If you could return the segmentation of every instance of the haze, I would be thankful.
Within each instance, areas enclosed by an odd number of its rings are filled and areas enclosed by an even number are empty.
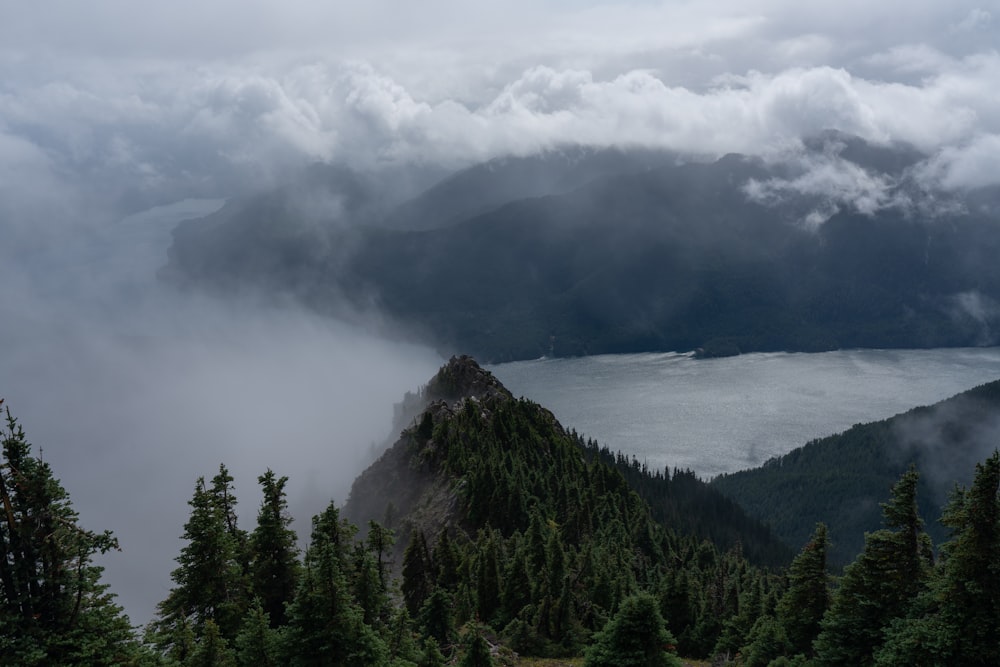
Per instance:
[[[272,185],[313,161],[331,161],[378,172],[451,169],[503,154],[525,154],[569,142],[666,147],[715,155],[736,151],[764,155],[794,151],[802,137],[833,128],[877,142],[907,141],[930,155],[918,171],[928,182],[951,190],[1000,184],[999,13],[994,3],[888,2],[520,2],[329,3],[287,2],[138,3],[110,0],[28,3],[0,0],[0,392],[64,481],[87,527],[115,530],[126,552],[109,560],[109,582],[139,623],[163,597],[194,480],[225,461],[234,473],[246,526],[256,513],[256,476],[267,467],[292,477],[298,530],[307,531],[308,514],[332,496],[341,500],[373,441],[386,437],[392,402],[430,376],[440,359],[430,350],[374,339],[357,323],[350,326],[303,314],[290,305],[246,298],[235,303],[173,292],[155,282],[175,221],[209,212],[225,199]],[[872,200],[871,183],[823,164],[817,178],[788,186],[826,189]]]

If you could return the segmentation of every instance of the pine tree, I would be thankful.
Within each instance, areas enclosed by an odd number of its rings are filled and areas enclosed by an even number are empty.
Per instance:
[[[489,646],[483,635],[484,628],[480,626],[473,624],[466,632],[463,642],[465,651],[459,663],[460,667],[493,667],[494,663]]]
[[[476,598],[476,613],[480,620],[486,623],[492,622],[500,606],[499,556],[498,537],[490,529],[481,533],[478,548]]]
[[[405,605],[411,616],[416,616],[434,586],[434,568],[423,531],[414,531],[411,535],[410,541],[403,555],[402,576],[401,589]]]
[[[5,426],[0,425],[2,460],[0,467],[0,646],[0,664],[23,665],[103,665],[120,664],[138,660],[141,652],[127,618],[100,580],[101,568],[92,564],[93,556],[119,547],[111,532],[95,533],[81,528],[67,493],[54,477],[48,464],[33,456],[23,430],[7,409],[5,413]]]
[[[922,530],[922,523],[916,511],[916,485],[918,474],[912,467],[893,488],[891,501],[883,505],[888,528],[866,534],[864,550],[853,563],[846,568],[831,605],[821,623],[822,630],[814,645],[819,663],[833,665],[868,665],[874,662],[874,654],[883,642],[886,629],[897,619],[904,618],[911,603],[926,586],[930,575],[929,540]]]
[[[953,530],[954,537],[945,548],[944,583],[941,618],[952,630],[954,652],[952,656],[953,664],[976,665],[1000,665],[1000,498],[1000,453],[995,453],[983,463],[977,465],[972,487],[967,491],[956,493],[946,510],[942,522]]]
[[[254,600],[247,612],[242,626],[235,640],[237,664],[241,667],[277,667],[282,664],[280,660],[281,631],[271,627],[271,622],[259,599]]]
[[[624,599],[619,610],[602,631],[595,635],[593,644],[587,652],[585,667],[680,667],[682,663],[674,653],[676,642],[666,628],[655,598],[647,593],[640,593]]]
[[[314,666],[331,664],[362,667],[386,662],[387,654],[385,645],[372,629],[364,622],[362,609],[353,597],[348,575],[351,568],[347,550],[353,533],[352,526],[340,518],[336,505],[332,501],[325,511],[313,519],[312,540],[305,553],[303,574],[294,600],[288,610],[289,622],[285,637],[285,655],[288,663],[293,665]]]
[[[812,537],[789,567],[789,587],[779,601],[776,610],[778,622],[788,642],[791,654],[803,654],[808,656],[812,655],[812,643],[819,634],[821,621],[828,607],[829,595],[826,555],[829,544],[826,525],[820,523],[816,527]]]
[[[250,538],[252,590],[259,600],[273,627],[284,625],[286,621],[286,605],[292,601],[300,571],[295,532],[289,527],[292,521],[287,509],[287,502],[284,488],[289,478],[283,476],[278,479],[270,469],[257,479],[262,488],[263,498],[258,514],[257,525]]]
[[[184,667],[236,667],[236,659],[225,638],[221,636],[220,629],[210,617],[205,622],[202,635],[192,656],[184,663]]]
[[[185,526],[183,537],[187,542],[177,559],[179,567],[170,574],[175,584],[168,597],[157,606],[160,617],[153,625],[160,635],[156,643],[162,649],[169,648],[174,627],[184,619],[191,618],[194,634],[200,637],[208,620],[212,620],[225,640],[233,639],[239,631],[248,602],[247,588],[245,538],[235,525],[235,499],[230,485],[232,480],[223,464],[209,489],[203,477],[197,480],[193,496],[189,503],[193,510]]]
[[[440,646],[450,646],[454,641],[456,634],[452,599],[451,595],[445,588],[437,587],[430,595],[421,609],[418,620],[424,634],[435,639]]]

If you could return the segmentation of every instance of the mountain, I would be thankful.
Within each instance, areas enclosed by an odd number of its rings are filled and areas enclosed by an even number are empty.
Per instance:
[[[357,478],[340,515],[362,528],[361,536],[369,542],[390,527],[396,538],[391,558],[400,577],[403,600],[412,615],[430,628],[440,616],[484,623],[515,651],[530,655],[576,655],[631,593],[647,590],[654,595],[683,655],[710,655],[723,632],[726,620],[738,612],[740,590],[782,586],[779,576],[749,563],[788,564],[791,551],[733,504],[688,473],[653,473],[566,430],[547,409],[513,395],[469,357],[453,357],[420,394],[426,408],[376,462]]]
[[[533,509],[542,509],[563,526],[595,520],[594,506],[580,499],[597,475],[627,497],[636,492],[650,517],[680,536],[710,539],[722,552],[737,545],[756,564],[775,566],[789,562],[791,549],[774,538],[762,524],[748,518],[739,507],[688,471],[649,471],[633,459],[614,453],[562,426],[548,410],[526,399],[516,399],[497,379],[468,356],[453,357],[416,396],[408,399],[424,406],[394,444],[356,479],[342,514],[362,528],[370,521],[386,521],[405,536],[416,529],[434,535],[447,526],[471,535],[489,525],[505,533],[526,529]]]
[[[879,529],[881,522],[880,504],[887,496],[890,487],[912,463],[921,474],[918,490],[919,507],[933,541],[939,544],[949,536],[938,520],[955,484],[969,485],[975,465],[989,456],[1000,444],[1000,380],[974,388],[931,406],[919,407],[886,420],[856,425],[844,433],[816,440],[783,456],[770,460],[759,468],[722,475],[712,480],[711,485],[769,526],[788,544],[803,544],[819,521],[827,523],[833,544],[828,554],[832,564],[846,565],[861,549],[865,532]]]
[[[924,156],[909,146],[872,144],[838,133],[826,133],[806,143],[800,151],[772,161],[732,154],[711,162],[640,151],[612,152],[580,149],[490,162],[463,171],[381,215],[362,213],[324,221],[272,205],[273,196],[177,228],[164,275],[177,282],[209,289],[258,289],[292,295],[319,311],[341,314],[375,309],[393,331],[406,331],[448,353],[465,352],[492,361],[554,356],[660,350],[699,350],[703,356],[773,350],[813,351],[852,347],[913,348],[994,344],[1000,329],[1000,226],[996,223],[1000,193],[987,189],[957,195],[927,189],[919,174]]]

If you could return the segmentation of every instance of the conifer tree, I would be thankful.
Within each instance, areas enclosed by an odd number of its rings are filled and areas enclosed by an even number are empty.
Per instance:
[[[792,563],[788,575],[788,588],[779,601],[776,608],[777,620],[787,639],[791,654],[812,655],[812,644],[820,632],[820,624],[828,606],[829,591],[826,555],[829,544],[826,525],[820,523],[816,527],[812,537]]]
[[[271,627],[271,622],[259,598],[255,598],[247,612],[243,625],[235,640],[236,656],[238,667],[277,667],[282,664],[280,660],[281,637],[280,630]]]
[[[288,479],[285,475],[279,478],[270,470],[257,478],[262,488],[263,497],[257,520],[257,525],[250,538],[252,588],[274,628],[286,623],[286,606],[293,598],[300,570],[295,532],[289,527],[293,518],[288,514],[285,487]]]
[[[313,519],[312,540],[305,554],[303,573],[295,598],[288,610],[289,622],[285,636],[285,653],[288,663],[293,665],[314,666],[331,664],[362,667],[382,663],[386,660],[386,649],[384,643],[364,621],[362,610],[353,597],[349,580],[350,564],[347,551],[354,528],[341,519],[335,504],[331,502],[325,511]]]
[[[674,653],[676,642],[667,630],[654,597],[646,593],[640,593],[624,599],[619,610],[602,631],[595,635],[593,644],[587,652],[585,667],[680,667],[682,663]]]
[[[101,568],[92,564],[93,556],[119,547],[111,532],[94,533],[79,526],[67,492],[54,477],[48,464],[33,455],[22,428],[6,408],[4,424],[0,425],[1,460],[0,465],[0,664],[23,665],[111,665],[138,661],[142,654],[127,618],[100,581]]]
[[[456,635],[454,616],[452,605],[452,597],[446,589],[437,587],[427,599],[419,614],[419,622],[424,634],[435,639],[440,646],[448,646],[453,643]]]
[[[891,501],[883,505],[887,528],[866,534],[864,551],[846,569],[831,604],[821,623],[822,630],[814,645],[819,663],[833,665],[866,665],[874,663],[874,654],[883,642],[885,631],[895,619],[904,618],[911,603],[926,586],[930,575],[929,540],[922,530],[922,523],[916,511],[916,485],[918,474],[912,467],[893,488]]]
[[[499,556],[498,537],[490,529],[481,533],[478,548],[476,598],[476,613],[480,620],[488,624],[492,622],[500,606]]]
[[[411,616],[416,616],[434,586],[434,568],[423,531],[414,531],[411,535],[410,541],[403,555],[402,576],[401,590],[406,607]]]
[[[438,643],[433,637],[429,636],[424,639],[422,654],[418,662],[418,667],[444,667],[446,664],[446,659],[440,648]]]
[[[483,627],[473,624],[466,632],[463,643],[465,652],[459,664],[462,667],[493,667],[494,663],[489,646],[483,635]]]
[[[158,607],[160,617],[153,625],[159,632],[157,643],[161,649],[169,647],[174,627],[185,619],[191,618],[194,634],[200,637],[207,621],[212,619],[224,639],[234,639],[241,625],[247,604],[247,582],[244,565],[246,561],[245,542],[235,523],[235,499],[230,485],[232,480],[223,464],[211,487],[207,487],[203,477],[197,480],[193,496],[189,503],[193,510],[184,528],[183,537],[187,542],[176,559],[180,566],[170,574],[176,586]]]
[[[205,622],[201,637],[191,657],[184,663],[184,667],[236,667],[236,659],[226,640],[221,636],[220,629],[210,617]]]

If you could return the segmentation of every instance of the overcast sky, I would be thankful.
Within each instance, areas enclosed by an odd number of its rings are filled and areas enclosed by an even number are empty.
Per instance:
[[[170,293],[154,284],[173,222],[217,207],[223,198],[279,181],[294,167],[321,159],[367,168],[427,163],[456,167],[506,153],[525,153],[567,142],[661,146],[710,153],[784,151],[807,135],[832,127],[876,141],[907,141],[929,154],[924,175],[947,189],[987,185],[1000,180],[1000,3],[937,0],[805,2],[785,0],[694,2],[547,0],[454,0],[341,2],[236,0],[145,2],[130,0],[0,0],[0,391],[69,487],[88,526],[118,532],[126,552],[108,565],[111,581],[139,622],[164,595],[193,482],[225,460],[234,470],[248,520],[255,512],[255,476],[269,466],[293,477],[294,503],[315,512],[324,497],[342,497],[362,450],[386,428],[392,401],[427,378],[440,360],[431,351],[370,339],[361,332],[286,308],[220,303]],[[126,215],[181,201],[173,207],[122,220]]]

